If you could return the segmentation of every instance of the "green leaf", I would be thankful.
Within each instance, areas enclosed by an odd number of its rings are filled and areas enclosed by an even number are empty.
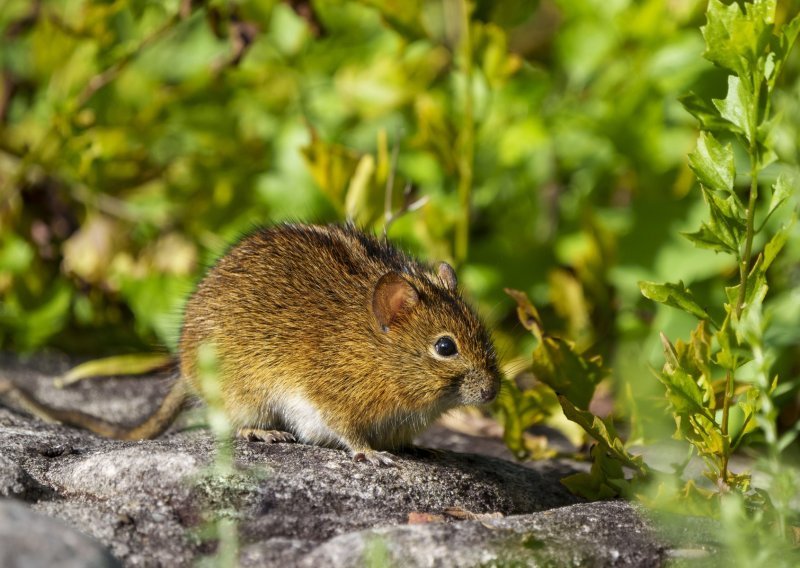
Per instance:
[[[756,429],[757,425],[756,419],[756,415],[759,410],[759,406],[760,392],[758,388],[751,385],[737,403],[737,409],[741,412],[739,420],[735,420],[732,412],[729,424],[729,432],[732,441],[731,446],[735,449],[739,444],[744,436]]]
[[[774,59],[773,64],[765,69],[765,74],[769,93],[773,90],[794,43],[800,32],[800,14],[798,14],[788,23],[784,25],[779,36],[772,36],[772,51],[774,55]]]
[[[667,361],[665,365],[665,373],[679,368],[692,376],[702,393],[702,405],[710,410],[714,409],[716,404],[714,391],[711,381],[710,356],[711,352],[711,336],[708,330],[708,326],[706,320],[700,320],[695,330],[692,331],[690,342],[677,340],[674,347],[662,332],[661,336],[662,344],[667,355]]]
[[[641,456],[634,456],[625,449],[623,440],[617,435],[612,425],[588,411],[579,409],[563,395],[558,397],[566,418],[578,424],[597,441],[599,445],[615,459],[625,466],[632,468],[640,473],[646,473],[647,469]]]
[[[504,292],[517,302],[517,315],[520,322],[525,328],[533,333],[540,339],[543,333],[541,319],[538,312],[524,292],[508,288],[504,288]]]
[[[696,148],[689,156],[689,163],[692,170],[703,185],[710,189],[721,192],[731,192],[733,188],[735,173],[733,150],[730,144],[722,146],[716,138],[709,132],[701,132]]]
[[[749,118],[749,110],[754,106],[754,97],[747,83],[734,76],[728,76],[728,91],[725,99],[713,99],[713,104],[719,111],[722,117],[736,127],[733,131],[743,133],[748,142],[751,142],[756,125]]]
[[[59,388],[69,385],[84,379],[96,377],[105,377],[119,375],[137,375],[151,372],[164,367],[173,361],[173,357],[167,354],[144,353],[115,356],[88,361],[73,368],[64,375],[54,380],[54,385]]]
[[[589,473],[581,472],[565,477],[561,481],[572,493],[591,500],[608,499],[628,493],[630,482],[626,480],[624,471],[620,462],[613,459],[607,454],[604,446],[598,443],[593,446],[590,452],[592,459],[592,465]]]
[[[743,206],[736,195],[732,193],[728,197],[723,198],[716,193],[709,190],[703,191],[709,209],[712,222],[712,226],[717,225],[724,232],[726,237],[730,239],[732,244],[737,245],[741,242],[746,231],[745,211]]]
[[[744,14],[736,2],[727,5],[718,0],[710,0],[707,11],[707,24],[701,28],[706,45],[705,57],[716,64],[733,72],[743,78],[749,78],[757,67],[758,61],[762,56],[771,36],[775,10],[775,0],[756,0],[746,5]]]
[[[663,333],[660,334],[666,362],[658,378],[667,388],[667,397],[676,414],[686,416],[699,415],[713,421],[711,411],[714,407],[713,392],[709,392],[708,374],[709,370],[708,361],[710,353],[710,338],[704,323],[700,322],[692,337],[692,341],[688,344],[679,340],[674,346]]]
[[[714,417],[705,406],[703,393],[691,375],[681,368],[669,369],[665,367],[664,371],[657,376],[667,389],[667,398],[675,414],[687,416],[697,414],[713,421]]]
[[[734,371],[738,362],[734,349],[735,345],[735,335],[733,331],[731,322],[732,318],[731,310],[730,309],[720,329],[714,334],[720,348],[715,356],[715,360],[718,365],[727,370]]]
[[[702,184],[701,189],[710,213],[710,222],[702,224],[699,231],[692,233],[683,233],[685,237],[698,246],[738,256],[739,245],[746,230],[744,215],[744,207],[732,191],[727,198],[723,198],[717,193]]]
[[[711,459],[717,469],[721,468],[721,456],[730,453],[729,437],[722,434],[720,425],[712,418],[699,414],[691,414],[677,417],[678,428],[677,437],[687,439],[697,450],[701,456],[705,456]]]
[[[588,358],[576,352],[573,344],[560,338],[544,336],[534,351],[531,369],[536,378],[546,384],[558,394],[565,396],[577,406],[586,409],[591,401],[596,386],[607,374],[602,363],[602,359],[598,356]]]
[[[661,284],[653,282],[641,281],[638,284],[641,292],[645,297],[654,301],[673,307],[678,308],[692,314],[701,319],[710,319],[710,316],[705,309],[700,306],[693,297],[691,291],[680,281],[677,283],[667,283]]]
[[[773,190],[767,214],[767,218],[792,195],[793,188],[790,184],[786,175],[781,173],[772,187]]]
[[[710,222],[706,226],[717,238],[731,249],[737,251],[746,231],[746,227],[744,215],[744,208],[735,195],[731,194],[726,198],[722,198],[719,194],[701,186],[702,192],[710,213]]]
[[[750,305],[756,302],[762,301],[767,291],[767,287],[764,266],[764,255],[759,255],[756,261],[747,276],[746,281],[746,287],[744,301],[743,305]],[[738,300],[741,284],[725,288],[728,300],[731,306],[735,306]]]
[[[780,252],[788,240],[790,227],[794,224],[795,219],[793,218],[790,223],[784,226],[775,233],[765,246],[763,254],[764,258],[762,271],[768,270],[775,258]]]
[[[677,351],[674,346],[663,332],[659,332],[659,336],[663,347],[666,361],[665,364],[666,369],[671,372],[671,371],[680,367],[680,364]]]
[[[713,250],[717,252],[723,252],[734,255],[737,254],[737,249],[728,244],[719,238],[712,229],[705,222],[698,231],[691,233],[683,233],[681,234],[695,245],[699,247]]]
[[[687,111],[699,121],[702,129],[708,131],[728,130],[730,123],[719,116],[719,112],[713,104],[703,99],[691,91],[688,95],[679,97],[679,101]]]
[[[502,417],[504,442],[517,458],[522,459],[531,457],[532,450],[527,442],[526,431],[530,427],[542,422],[551,414],[551,410],[555,404],[555,399],[547,387],[540,383],[529,389],[521,390],[514,381],[504,379],[494,407]]]

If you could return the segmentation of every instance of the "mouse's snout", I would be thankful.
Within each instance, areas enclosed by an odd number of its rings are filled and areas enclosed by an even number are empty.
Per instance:
[[[488,403],[494,400],[498,393],[500,388],[500,380],[499,375],[480,371],[473,371],[467,374],[461,388],[462,399],[464,404],[483,404]]]

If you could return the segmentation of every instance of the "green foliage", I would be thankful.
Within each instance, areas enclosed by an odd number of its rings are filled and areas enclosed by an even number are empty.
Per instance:
[[[786,242],[788,229],[782,227],[768,240],[763,253],[751,259],[754,238],[762,231],[755,223],[759,187],[758,176],[762,169],[776,159],[770,135],[770,99],[775,82],[774,70],[784,65],[789,52],[789,38],[796,38],[795,22],[790,22],[780,36],[773,35],[775,2],[761,1],[746,4],[743,12],[737,4],[727,6],[712,0],[707,11],[708,22],[703,31],[706,42],[706,58],[735,74],[728,76],[727,98],[713,101],[719,118],[727,122],[724,129],[735,137],[749,155],[750,188],[744,205],[734,184],[736,171],[732,146],[721,144],[712,132],[701,133],[696,150],[690,156],[690,164],[701,186],[709,217],[698,232],[686,235],[694,244],[732,255],[740,268],[738,283],[725,288],[724,321],[716,333],[717,349],[712,348],[712,337],[702,320],[688,345],[679,341],[674,347],[663,335],[666,362],[660,376],[678,425],[676,437],[690,442],[709,465],[707,475],[721,486],[747,490],[750,477],[730,474],[728,464],[733,449],[760,423],[762,429],[773,430],[774,416],[762,416],[762,407],[772,406],[770,400],[776,384],[769,379],[769,364],[763,365],[758,374],[747,381],[749,385],[737,395],[735,387],[737,370],[760,355],[767,324],[761,316],[768,289],[767,271]],[[686,311],[704,320],[711,319],[692,299],[690,291],[682,285],[660,285],[644,282],[639,286],[646,297]],[[784,177],[774,184],[767,216],[778,210],[791,193]],[[720,392],[715,391],[711,379],[715,366],[726,374]],[[717,396],[723,399],[721,412],[714,413]],[[780,59],[772,48],[776,45],[783,46]]]
[[[572,342],[547,335],[544,331],[539,313],[522,291],[506,289],[507,293],[516,301],[518,318],[525,328],[532,332],[536,340],[531,369],[536,378],[555,392],[566,418],[580,425],[597,443],[591,454],[595,458],[591,472],[574,474],[563,480],[566,486],[578,494],[591,499],[607,498],[624,493],[629,494],[630,482],[623,473],[622,466],[632,468],[636,473],[636,482],[646,478],[649,472],[641,457],[630,454],[610,421],[599,418],[587,410],[598,383],[608,375],[600,357],[578,352]]]
[[[775,31],[776,3],[767,0],[727,5],[711,0],[702,30],[706,45],[705,57],[728,72],[726,97],[708,102],[695,94],[683,99],[686,110],[695,115],[703,128],[694,151],[689,154],[689,166],[699,183],[706,212],[698,230],[683,235],[697,247],[728,255],[738,277],[732,285],[718,280],[719,292],[701,299],[681,278],[676,283],[638,282],[641,295],[699,320],[688,341],[672,342],[661,332],[664,362],[658,378],[664,388],[668,409],[675,424],[674,439],[685,443],[705,464],[710,488],[687,474],[688,460],[675,465],[672,475],[657,472],[640,457],[632,455],[608,418],[601,418],[588,411],[598,380],[603,378],[595,359],[576,349],[571,341],[546,336],[538,313],[521,293],[514,292],[520,320],[537,338],[531,371],[558,394],[565,415],[595,440],[592,470],[563,480],[572,490],[590,498],[638,494],[657,507],[671,501],[699,514],[721,515],[724,524],[737,515],[731,511],[754,510],[769,526],[760,527],[755,540],[780,549],[789,535],[788,524],[794,514],[786,499],[797,492],[798,475],[783,463],[780,453],[788,446],[779,442],[797,438],[795,428],[778,438],[776,392],[780,381],[773,369],[775,358],[769,336],[768,272],[791,237],[794,216],[780,215],[793,196],[789,175],[776,175],[769,199],[759,198],[760,174],[779,160],[771,111],[779,72],[788,62],[800,15]],[[743,444],[763,445],[768,459],[766,484],[755,488],[749,472],[733,472],[729,464],[734,451]],[[757,546],[747,547],[744,558],[752,559]],[[771,220],[773,213],[782,218],[782,226]],[[761,253],[753,254],[758,242],[764,247]],[[749,189],[742,191],[742,179],[749,181]],[[769,494],[784,500],[777,506]],[[722,323],[717,323],[716,314],[722,314]],[[749,166],[741,167],[746,155]]]

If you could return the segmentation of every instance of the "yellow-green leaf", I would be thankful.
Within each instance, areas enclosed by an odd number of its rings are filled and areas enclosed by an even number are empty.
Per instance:
[[[173,357],[167,354],[144,353],[142,354],[132,354],[115,356],[88,361],[73,368],[64,375],[54,380],[54,385],[60,388],[88,378],[122,375],[137,375],[152,372],[168,365],[173,361]]]

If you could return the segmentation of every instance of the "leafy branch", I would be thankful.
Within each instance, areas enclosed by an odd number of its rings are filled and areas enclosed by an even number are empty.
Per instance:
[[[774,428],[774,417],[764,416],[764,409],[772,407],[770,396],[775,387],[766,364],[737,396],[736,374],[743,364],[754,360],[762,348],[764,325],[760,314],[768,290],[766,272],[787,239],[787,228],[780,229],[767,243],[763,252],[754,256],[754,237],[765,228],[766,221],[786,200],[791,191],[785,177],[779,177],[772,189],[772,198],[761,226],[756,226],[756,213],[759,206],[759,174],[778,158],[771,146],[770,102],[781,70],[800,29],[800,17],[796,17],[776,34],[774,28],[775,0],[759,0],[739,6],[711,0],[702,32],[706,43],[705,57],[730,73],[726,97],[705,105],[695,94],[684,99],[685,108],[698,119],[703,129],[689,161],[708,209],[708,216],[697,231],[684,235],[697,246],[732,256],[738,267],[738,282],[726,289],[725,318],[721,325],[715,323],[707,309],[700,307],[685,284],[639,282],[644,297],[687,312],[701,320],[688,343],[677,341],[674,345],[662,334],[666,362],[659,376],[678,425],[677,437],[688,441],[710,467],[706,473],[724,493],[732,487],[745,492],[749,487],[749,474],[735,475],[729,469],[730,456],[746,434],[757,428]],[[732,143],[721,143],[720,137],[741,145],[749,157],[749,186],[743,201],[735,185],[737,173]],[[724,375],[721,411],[716,409],[717,394],[712,378],[720,372]],[[734,409],[737,415],[735,431],[733,427]],[[707,324],[716,329],[712,337]]]
[[[516,301],[518,317],[523,326],[533,334],[537,341],[533,354],[531,369],[536,378],[555,392],[565,416],[583,428],[597,443],[592,451],[593,465],[590,473],[578,473],[561,480],[573,492],[592,499],[607,498],[631,493],[633,485],[648,478],[652,472],[640,456],[631,454],[622,439],[617,433],[611,420],[597,417],[587,409],[597,386],[608,374],[600,356],[579,352],[573,343],[564,339],[548,335],[545,331],[539,314],[524,292],[507,288],[505,292]],[[624,467],[632,471],[633,475],[626,475]]]

